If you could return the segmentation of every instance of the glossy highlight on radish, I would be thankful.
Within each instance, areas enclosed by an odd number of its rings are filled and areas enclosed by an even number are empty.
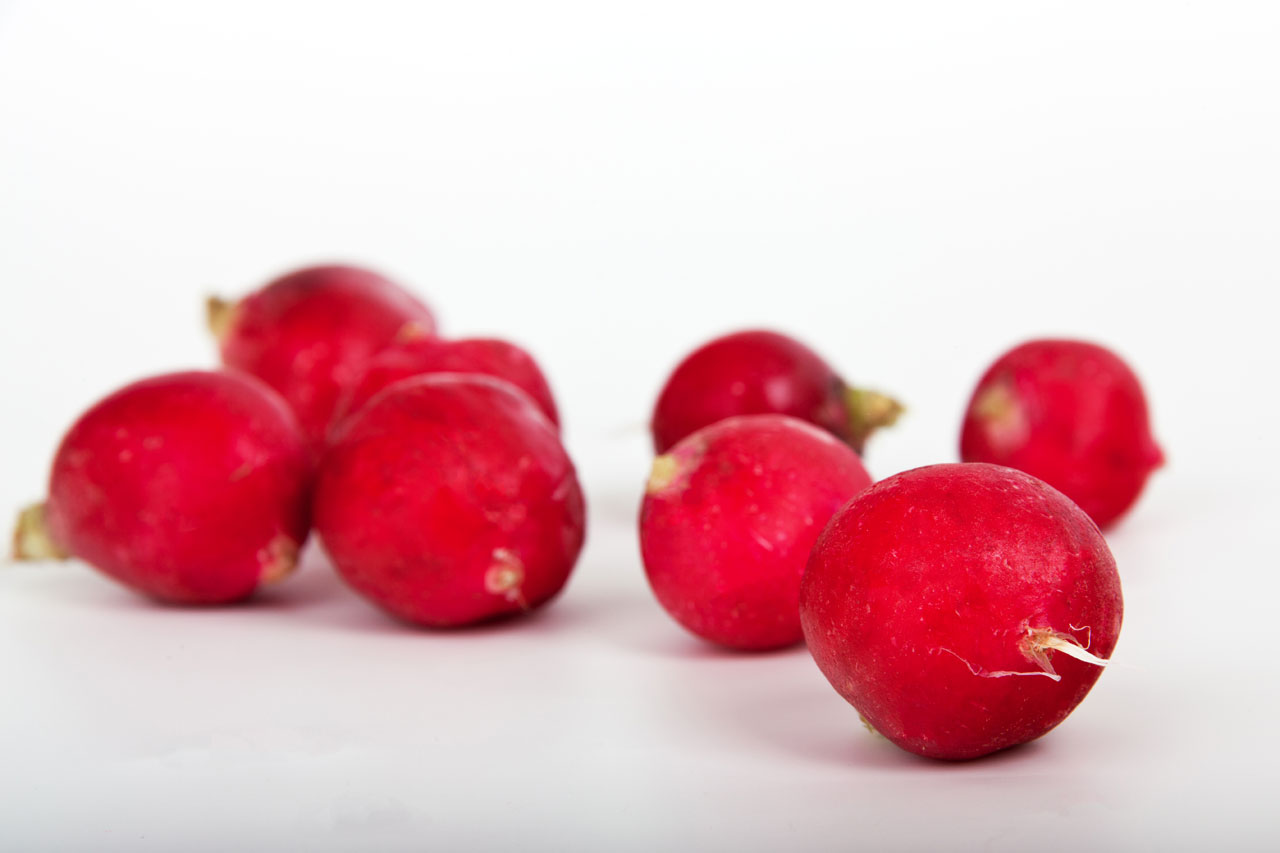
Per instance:
[[[850,386],[822,357],[796,339],[772,331],[750,330],[722,336],[703,345],[685,358],[670,375],[657,400],[650,423],[655,450],[662,454],[679,440],[705,426],[735,415],[778,414],[793,416],[823,428],[861,453],[871,432],[892,424],[903,410],[899,403],[880,393]]]
[[[291,573],[308,531],[308,503],[312,472],[305,436],[284,401],[262,382],[240,373],[191,371],[158,376],[130,384],[95,404],[76,421],[60,444],[53,463],[47,501],[22,513],[14,540],[15,556],[23,560],[75,556],[142,594],[175,604],[222,604],[248,597],[260,584],[276,581]]]
[[[1104,528],[1111,526],[1135,504],[1151,473],[1163,463],[1163,454],[1152,435],[1146,399],[1137,376],[1121,358],[1099,345],[1073,340],[1044,339],[1025,343],[1004,354],[987,370],[974,391],[964,419],[960,445],[962,461],[992,463],[1017,468],[1049,483],[1073,500]]]
[[[855,451],[812,424],[782,415],[756,415],[725,419],[691,434],[655,460],[640,513],[640,539],[645,570],[656,598],[675,620],[692,633],[714,643],[742,650],[765,650],[792,645],[802,640],[798,603],[801,577],[814,540],[836,510],[872,482]]]
[[[407,622],[434,627],[453,627],[531,610],[548,602],[567,583],[585,536],[585,503],[574,468],[551,424],[529,397],[505,381],[471,374],[430,374],[400,380],[380,393],[338,429],[322,463],[314,504],[316,530],[341,576],[359,593],[389,613]]]
[[[218,341],[222,363],[260,378],[280,393],[294,410],[316,449],[321,448],[344,390],[359,378],[368,360],[409,330],[426,336],[435,332],[435,320],[429,308],[401,287],[373,271],[348,266],[316,266],[284,275],[234,303],[215,298],[209,300],[209,325]]]
[[[1079,507],[1048,485],[1024,473],[992,464],[933,465],[892,476],[867,489],[836,513],[815,544],[801,585],[800,612],[806,642],[821,671],[871,728],[904,749],[923,756],[945,759],[974,758],[1038,738],[1062,722],[1093,687],[1117,643],[1124,606],[1115,562],[1096,525]]]

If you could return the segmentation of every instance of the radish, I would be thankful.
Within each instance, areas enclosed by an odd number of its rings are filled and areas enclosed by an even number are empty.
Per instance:
[[[47,502],[24,511],[15,534],[15,555],[19,560],[76,556],[125,585],[154,598],[173,603],[214,604],[243,600],[261,583],[275,581],[291,573],[308,530],[308,494],[311,470],[305,436],[284,401],[263,383],[246,375],[216,372],[184,372],[159,376],[130,384],[94,405],[76,421],[61,443],[53,463]]]
[[[985,464],[947,464],[915,469],[887,478],[861,493],[835,515],[815,544],[801,585],[800,612],[806,642],[821,671],[870,727],[905,750],[935,759],[969,759],[1038,738],[1066,718],[1093,686],[1117,641],[1124,607],[1115,562],[1096,525],[1075,504],[1046,484],[1016,470]]]
[[[640,514],[640,539],[645,570],[658,601],[679,624],[706,640],[736,649],[761,650],[793,645],[802,639],[798,608],[800,581],[813,541],[836,510],[872,482],[856,453],[828,433],[798,419],[779,415],[731,417],[695,432],[655,460]]]
[[[504,381],[478,375],[433,374],[404,379],[383,390],[338,429],[322,463],[314,504],[316,529],[337,570],[355,590],[397,618],[426,626],[451,627],[530,610],[550,600],[566,583],[585,538],[584,500],[574,468],[550,423],[529,397]]]
[[[334,420],[335,427],[349,414],[357,411],[382,389],[399,380],[417,375],[446,372],[482,374],[506,380],[529,395],[551,422],[559,428],[557,408],[549,386],[533,357],[516,345],[500,339],[471,339],[449,340],[426,336],[414,336],[380,352],[367,365],[362,376],[345,394]]]
[[[436,322],[428,308],[399,286],[372,271],[346,266],[319,266],[296,271],[275,280],[234,304],[215,298],[209,299],[209,325],[218,340],[223,364],[258,376],[279,392],[292,407],[317,450],[321,447],[344,388],[356,381],[369,358],[395,341],[408,328],[422,334],[433,334]]]
[[[741,331],[712,340],[690,354],[674,370],[660,393],[650,422],[656,452],[663,453],[682,438],[703,427],[731,416],[774,413],[793,416],[829,431],[861,453],[869,435],[877,428],[893,424],[903,407],[883,394],[849,386],[819,355],[795,339],[772,331]]]
[[[1113,524],[1136,502],[1150,474],[1163,463],[1163,455],[1151,434],[1147,404],[1138,378],[1124,361],[1104,347],[1075,340],[1035,340],[1014,348],[996,361],[978,383],[964,418],[960,448],[963,461],[995,463],[1021,469],[1062,491],[1104,528]]]

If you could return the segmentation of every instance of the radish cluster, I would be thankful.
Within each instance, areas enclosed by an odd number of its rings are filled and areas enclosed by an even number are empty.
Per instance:
[[[907,751],[943,760],[974,758],[1039,737],[1060,723],[1091,689],[1117,642],[1123,607],[1118,572],[1098,526],[1111,524],[1133,504],[1161,454],[1150,434],[1146,403],[1135,375],[1116,355],[1096,345],[1066,340],[1032,341],[1003,356],[982,378],[963,422],[962,462],[908,470],[873,485],[859,459],[871,430],[893,423],[902,408],[886,395],[851,388],[815,351],[786,335],[758,330],[725,335],[701,346],[676,366],[659,395],[650,421],[656,457],[640,513],[639,532],[645,569],[658,602],[684,628],[710,642],[743,650],[764,650],[804,640],[821,671],[871,728]]]
[[[1124,606],[1116,564],[1100,531],[1130,511],[1163,456],[1153,437],[1143,388],[1130,367],[1106,348],[1074,340],[1034,340],[1005,353],[981,377],[963,417],[959,462],[916,468],[874,482],[861,458],[873,433],[894,423],[903,407],[888,395],[852,384],[810,346],[775,331],[749,330],[718,337],[695,349],[673,369],[656,399],[650,422],[654,456],[638,523],[643,568],[657,602],[683,628],[710,644],[755,653],[805,643],[821,671],[870,728],[909,752],[938,759],[971,759],[1039,737],[1063,721],[1092,688],[1117,644]],[[211,299],[207,308],[223,367],[159,375],[127,385],[94,404],[69,428],[54,457],[45,501],[22,512],[14,534],[14,556],[25,559],[76,557],[144,596],[175,605],[229,605],[289,576],[313,527],[334,568],[351,589],[397,620],[434,628],[452,628],[529,612],[551,601],[566,586],[584,543],[586,506],[575,468],[561,440],[560,412],[545,376],[530,353],[505,339],[440,337],[432,310],[400,285],[364,268],[323,265],[290,272],[236,301]]]
[[[93,406],[70,428],[55,457],[46,501],[23,512],[14,535],[18,558],[77,557],[123,584],[163,602],[216,605],[240,600],[291,573],[313,520],[336,569],[356,591],[395,617],[423,625],[450,627],[534,609],[564,587],[585,536],[585,506],[575,469],[559,439],[556,408],[548,384],[531,356],[513,344],[494,339],[438,339],[433,313],[406,289],[371,271],[342,265],[305,268],[276,279],[239,301],[209,300],[209,324],[217,339],[224,369],[170,374],[131,383]]]

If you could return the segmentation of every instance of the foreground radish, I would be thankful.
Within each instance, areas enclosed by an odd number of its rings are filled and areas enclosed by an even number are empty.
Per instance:
[[[909,470],[870,487],[838,512],[816,542],[802,582],[800,608],[806,642],[820,669],[870,726],[903,749],[932,758],[967,760],[1034,739],[1061,723],[1090,690],[1117,641],[1122,615],[1121,589],[1115,563],[1096,525],[1074,504],[1043,482],[1012,469],[982,464],[948,464]]]
[[[516,345],[500,339],[470,339],[448,340],[426,336],[415,336],[402,341],[374,356],[365,369],[362,376],[346,393],[335,417],[335,427],[348,415],[359,410],[378,392],[397,381],[413,376],[434,373],[466,373],[486,375],[506,380],[529,395],[553,424],[559,426],[558,412],[549,385],[532,356]]]
[[[1141,386],[1133,371],[1117,355],[1097,345],[1071,340],[1037,340],[1018,346],[998,359],[980,380],[969,405],[961,434],[961,457],[964,461],[997,463],[1025,471],[1059,489],[1078,504],[1102,527],[1110,526],[1136,502],[1151,472],[1163,462],[1163,455],[1151,435],[1147,405]]]
[[[504,381],[475,375],[435,374],[404,379],[383,391],[339,428],[322,464],[314,505],[316,529],[339,572],[353,588],[393,615],[410,622],[437,627],[457,626],[538,607],[564,587],[584,540],[584,502],[575,471],[552,426],[528,397]]]
[[[829,431],[861,453],[868,436],[879,427],[892,424],[901,412],[901,405],[881,394],[851,387],[820,356],[799,341],[777,333],[759,330],[738,332],[712,340],[686,357],[674,370],[660,394],[650,422],[656,451],[662,453],[693,431],[731,416],[758,414],[783,414],[805,420]]]
[[[371,271],[347,266],[324,266],[302,269],[277,279],[234,304],[211,298],[209,305],[209,324],[219,342],[222,363],[260,377],[285,397],[315,445],[321,446],[344,388],[358,379],[369,358],[394,342],[407,327],[428,335],[435,330],[434,318],[428,308],[396,284]]]
[[[780,414],[729,418],[691,434],[655,461],[640,514],[640,538],[646,573],[658,601],[687,630],[710,641],[738,649],[761,650],[795,644],[802,639],[798,607],[800,580],[814,540],[834,512],[872,482],[855,451],[818,428]]]
[[[153,377],[127,386],[94,405],[74,424],[61,443],[53,463],[47,502],[24,512],[14,537],[17,558],[78,557],[124,584],[162,601],[212,605],[244,599],[262,582],[275,581],[291,572],[307,532],[307,507],[310,470],[306,440],[285,402],[253,377],[230,373],[188,372]]]

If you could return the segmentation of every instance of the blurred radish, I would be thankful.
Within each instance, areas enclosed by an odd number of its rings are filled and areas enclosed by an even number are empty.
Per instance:
[[[659,396],[650,422],[656,452],[662,453],[693,431],[731,416],[759,414],[785,414],[822,427],[861,453],[870,434],[878,428],[892,424],[903,409],[897,402],[882,394],[848,385],[825,360],[798,340],[770,331],[757,330],[734,333],[710,341],[686,357],[672,372]]]
[[[174,603],[215,604],[245,599],[260,583],[276,581],[293,571],[298,551],[307,535],[310,468],[306,440],[289,408],[271,389],[251,376],[218,372],[186,372],[159,376],[130,384],[94,405],[76,421],[61,443],[53,463],[47,502],[24,511],[15,534],[15,555],[19,560],[76,556],[125,585],[158,599]]]
[[[334,422],[335,428],[348,415],[357,412],[378,392],[397,381],[413,376],[446,372],[479,374],[506,380],[530,396],[555,427],[559,427],[558,412],[550,387],[532,356],[516,345],[503,340],[482,338],[451,340],[425,336],[410,336],[405,340],[380,352],[368,363],[359,380],[352,385],[339,405]]]
[[[1018,346],[998,359],[980,380],[970,402],[962,428],[961,457],[964,461],[996,463],[1023,470],[1062,491],[1104,528],[1115,523],[1137,500],[1150,474],[1163,463],[1163,455],[1151,433],[1146,400],[1138,378],[1123,360],[1102,346],[1071,340],[1037,340]]]
[[[389,613],[408,622],[437,627],[451,627],[527,611],[546,603],[566,584],[585,536],[585,505],[576,473],[550,422],[528,397],[505,381],[477,375],[433,374],[403,379],[381,393],[339,427],[323,461],[314,503],[316,528],[339,573],[358,592]]]
[[[278,391],[292,407],[316,448],[321,447],[343,391],[359,378],[368,360],[411,328],[421,335],[434,333],[435,321],[430,309],[402,288],[372,271],[347,266],[321,266],[298,270],[275,280],[237,302],[209,299],[209,325],[217,338],[223,364],[257,376]]]

